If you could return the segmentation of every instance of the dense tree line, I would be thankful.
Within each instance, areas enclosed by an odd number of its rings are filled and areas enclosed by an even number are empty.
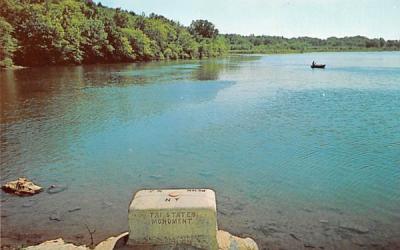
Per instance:
[[[127,62],[152,60],[201,58],[218,56],[227,52],[228,46],[223,36],[219,35],[213,24],[205,20],[193,21],[189,28],[154,13],[147,16],[119,9],[108,8],[88,0],[0,0],[0,67],[10,66],[14,64],[20,65],[35,66],[57,64],[74,64],[112,62]]]
[[[196,20],[188,27],[156,14],[145,15],[119,9],[108,8],[89,0],[0,0],[0,68],[15,65],[34,66],[58,64],[70,64],[141,61],[171,59],[207,58],[221,55],[229,51],[243,53],[281,53],[323,51],[399,50],[400,50],[400,41],[396,40],[372,39],[360,36],[322,39],[306,37],[288,38],[273,36],[245,36],[234,34],[220,35],[212,23],[206,20]]]
[[[224,36],[229,42],[231,51],[245,53],[279,53],[325,51],[363,51],[372,50],[376,51],[387,50],[393,51],[394,50],[400,50],[400,40],[389,40],[387,41],[382,38],[378,39],[371,39],[361,36],[357,36],[340,38],[332,37],[325,39],[313,38],[309,37],[289,38],[274,36],[256,36],[252,35],[248,36],[244,36],[235,34],[228,34]]]

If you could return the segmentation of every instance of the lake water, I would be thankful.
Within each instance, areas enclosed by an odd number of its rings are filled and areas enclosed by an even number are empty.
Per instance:
[[[3,239],[18,241],[29,239],[33,242],[62,236],[72,242],[90,244],[86,224],[96,231],[94,236],[97,241],[127,230],[127,208],[134,192],[144,188],[207,187],[216,190],[219,227],[237,235],[253,237],[263,249],[298,249],[310,247],[332,249],[398,248],[400,242],[400,52],[382,52],[377,53],[319,53],[284,55],[239,55],[214,60],[35,68],[0,72],[1,124],[0,142],[1,184],[24,175],[45,188],[54,184],[68,186],[65,191],[54,194],[43,192],[35,196],[20,198],[1,192],[1,234]],[[326,70],[310,69],[309,64],[313,61],[327,64]]]

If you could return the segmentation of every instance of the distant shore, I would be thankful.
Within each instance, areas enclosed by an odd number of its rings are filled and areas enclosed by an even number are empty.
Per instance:
[[[400,50],[396,50],[376,49],[326,49],[328,50],[324,49],[317,50],[319,49],[313,50],[260,50],[254,49],[256,50],[231,50],[230,49],[229,54],[294,54],[311,53],[315,53],[322,52],[320,53],[327,52],[396,52],[400,51]]]

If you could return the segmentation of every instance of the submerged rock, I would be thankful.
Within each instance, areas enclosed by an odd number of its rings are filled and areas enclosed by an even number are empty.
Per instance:
[[[36,204],[36,202],[32,200],[31,200],[27,202],[23,204],[22,203],[22,207],[31,207]]]
[[[17,179],[19,180],[9,182],[2,186],[2,189],[6,192],[21,196],[32,195],[36,194],[42,191],[44,189],[43,188],[35,184],[28,179],[23,177],[19,178]]]
[[[113,203],[109,201],[105,200],[102,202],[102,207],[105,208],[112,207],[113,205]]]
[[[68,187],[67,185],[52,185],[47,189],[47,193],[52,194],[60,193],[61,192],[65,191]]]
[[[62,220],[61,215],[62,214],[58,211],[56,211],[52,213],[49,217],[50,220],[59,221],[61,221]]]
[[[162,179],[162,175],[150,175],[149,178],[157,180]]]
[[[68,209],[68,212],[73,212],[81,210],[81,207],[75,207]]]
[[[293,233],[289,233],[290,236],[296,240],[300,241],[302,240]]]
[[[305,248],[316,248],[316,246],[309,242],[305,242],[304,245]]]
[[[365,227],[359,225],[353,224],[342,223],[338,226],[342,229],[346,229],[346,230],[361,234],[364,234],[369,232],[369,229]]]
[[[202,172],[198,173],[200,176],[208,178],[208,177],[212,177],[214,175],[210,172]]]

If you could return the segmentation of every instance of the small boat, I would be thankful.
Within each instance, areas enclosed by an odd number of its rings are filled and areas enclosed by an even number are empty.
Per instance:
[[[327,64],[317,64],[313,62],[311,65],[311,68],[320,68],[324,69],[326,65]]]

